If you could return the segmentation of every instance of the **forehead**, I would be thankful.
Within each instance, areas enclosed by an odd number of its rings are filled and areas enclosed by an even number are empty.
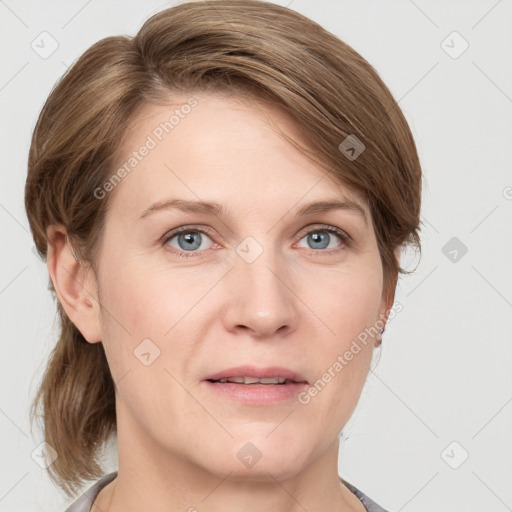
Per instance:
[[[151,203],[171,196],[195,200],[216,200],[244,207],[257,205],[262,208],[281,202],[284,206],[321,199],[337,197],[356,200],[368,211],[361,197],[341,185],[280,135],[280,129],[293,139],[306,144],[301,130],[290,116],[277,107],[257,99],[251,100],[215,94],[194,93],[174,95],[168,105],[144,105],[131,121],[118,152],[117,169],[125,168],[123,179],[114,187],[111,208],[121,207],[131,215],[142,212]]]

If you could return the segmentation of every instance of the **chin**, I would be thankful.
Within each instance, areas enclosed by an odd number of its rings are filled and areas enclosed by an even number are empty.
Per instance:
[[[302,470],[302,466],[295,461],[288,458],[268,460],[264,461],[262,457],[253,467],[246,467],[241,464],[227,463],[225,467],[221,473],[223,477],[229,473],[229,480],[242,482],[247,481],[269,482],[284,481],[293,477]]]
[[[225,460],[226,468],[226,473],[231,473],[230,478],[235,480],[282,481],[295,476],[307,464],[309,453],[308,447],[304,446],[304,442],[299,435],[283,431],[281,436],[276,435],[275,431],[269,436],[268,427],[263,434],[243,437],[234,442],[230,451],[233,456]]]

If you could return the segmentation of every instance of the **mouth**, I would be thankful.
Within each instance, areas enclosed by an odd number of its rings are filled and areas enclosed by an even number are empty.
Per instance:
[[[216,395],[243,403],[247,405],[269,405],[295,399],[297,394],[305,389],[308,383],[300,374],[282,367],[255,368],[249,365],[225,370],[208,376],[203,381],[205,386]]]
[[[305,381],[297,381],[292,379],[280,377],[259,378],[249,377],[229,377],[216,380],[214,379],[207,379],[208,382],[217,383],[230,383],[248,385],[255,385],[259,384],[266,385],[284,385],[301,383],[305,383]]]
[[[299,373],[291,370],[285,367],[278,366],[266,367],[257,367],[250,365],[244,365],[236,367],[228,368],[223,370],[206,376],[203,380],[215,383],[226,383],[228,382],[236,384],[254,385],[258,384],[267,385],[286,385],[296,383],[308,383],[304,377]]]

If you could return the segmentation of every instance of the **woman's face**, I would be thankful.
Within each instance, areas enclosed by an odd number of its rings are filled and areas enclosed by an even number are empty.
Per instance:
[[[99,256],[98,279],[102,309],[97,320],[116,388],[119,439],[164,460],[186,461],[221,476],[272,475],[283,478],[292,476],[325,453],[354,411],[369,369],[375,339],[360,334],[380,322],[390,305],[383,302],[382,269],[370,212],[362,200],[337,184],[273,130],[263,113],[296,139],[301,136],[291,120],[272,106],[198,93],[186,106],[189,96],[178,97],[174,105],[146,107],[128,131],[119,168],[127,161],[129,171],[113,189]],[[298,384],[213,383],[207,378],[229,376],[287,377],[285,370],[293,373]],[[352,207],[318,208],[300,212],[307,203],[346,202]],[[217,203],[223,211],[201,206],[200,202]],[[153,208],[172,201],[175,207]]]

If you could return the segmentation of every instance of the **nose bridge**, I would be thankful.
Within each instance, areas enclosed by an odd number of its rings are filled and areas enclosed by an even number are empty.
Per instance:
[[[286,263],[272,247],[270,241],[271,237],[267,237],[265,244],[251,236],[247,236],[236,248],[236,256],[233,269],[230,273],[232,295],[230,299],[226,320],[228,329],[234,329],[244,327],[248,328],[257,336],[266,336],[271,335],[278,330],[292,330],[296,327],[297,315],[295,297],[288,282],[289,274],[286,270]]]

